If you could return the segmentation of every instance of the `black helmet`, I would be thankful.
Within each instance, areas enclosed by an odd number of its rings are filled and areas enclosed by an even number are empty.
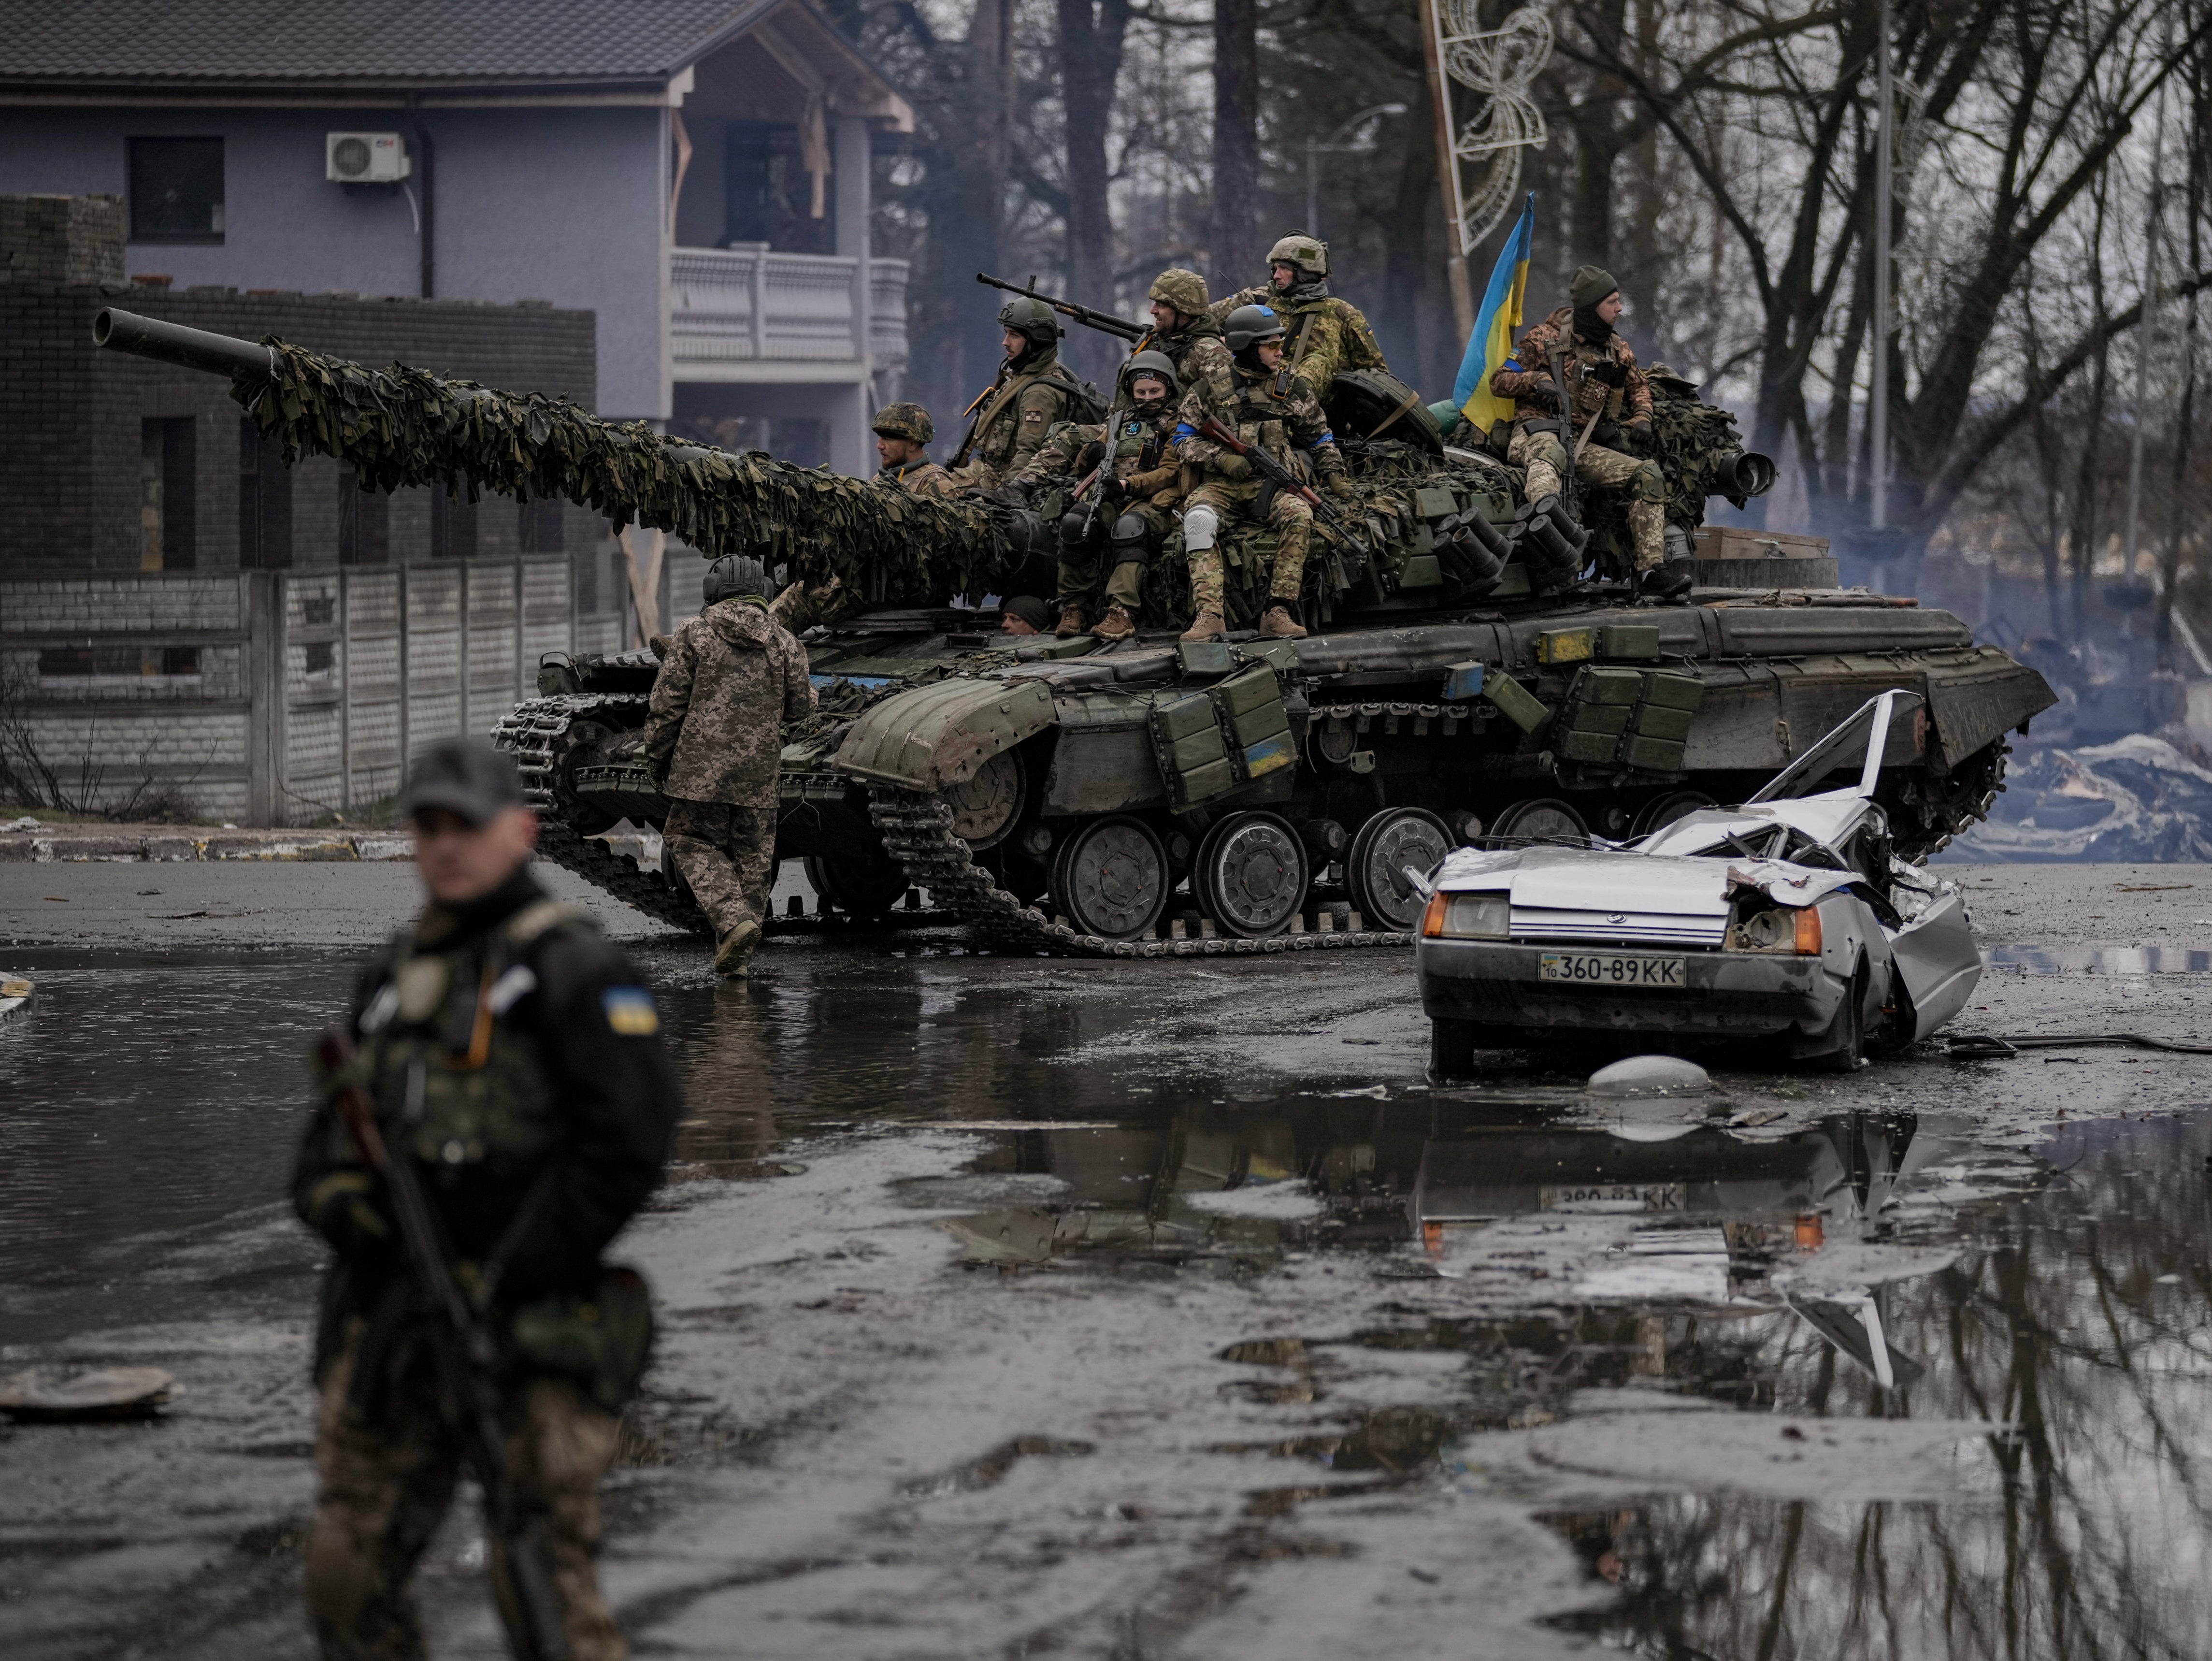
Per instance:
[[[1031,295],[1018,295],[1008,301],[997,316],[1003,328],[1023,334],[1033,349],[1048,349],[1054,346],[1063,332],[1049,304]]]
[[[1173,362],[1165,353],[1148,350],[1133,355],[1122,366],[1119,377],[1120,389],[1131,403],[1134,403],[1133,382],[1141,376],[1159,380],[1166,386],[1168,400],[1171,405],[1181,394],[1180,379]]]
[[[1279,314],[1271,307],[1256,303],[1242,306],[1231,312],[1224,322],[1225,343],[1233,353],[1242,354],[1263,341],[1284,339],[1285,332]]]
[[[702,577],[701,593],[702,607],[736,597],[748,595],[766,596],[769,590],[763,562],[750,557],[726,554],[712,561]]]

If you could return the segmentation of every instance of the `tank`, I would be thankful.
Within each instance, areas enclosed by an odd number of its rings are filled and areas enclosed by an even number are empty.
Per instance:
[[[1304,602],[1308,638],[1263,641],[1253,630],[1265,599],[1267,534],[1245,528],[1225,537],[1231,632],[1225,642],[1179,642],[1187,588],[1172,542],[1149,573],[1140,634],[1117,644],[1002,635],[994,594],[1045,591],[1066,485],[947,502],[594,419],[562,399],[503,394],[403,367],[376,372],[273,340],[255,345],[109,310],[94,323],[100,344],[228,375],[240,405],[286,452],[337,456],[370,484],[561,496],[678,535],[703,554],[748,553],[797,583],[843,582],[862,609],[806,636],[820,709],[785,732],[777,855],[805,860],[821,910],[770,928],[959,921],[999,947],[1133,957],[1231,954],[1406,945],[1426,902],[1420,876],[1453,845],[1483,839],[1632,837],[1704,804],[1738,800],[1878,691],[1923,693],[1927,717],[1884,771],[1879,796],[1899,855],[1919,861],[1986,814],[2002,782],[2007,734],[2055,701],[2044,680],[1941,611],[1861,590],[1694,590],[1687,604],[1638,599],[1626,577],[1624,529],[1523,503],[1516,472],[1489,454],[1446,447],[1413,392],[1375,373],[1340,377],[1329,411],[1357,485],[1337,529],[1317,521]],[[497,723],[544,821],[542,852],[636,908],[693,929],[705,922],[672,872],[643,870],[599,838],[623,819],[658,826],[668,808],[645,776],[641,731],[658,659],[646,653],[546,657],[532,698]],[[1772,464],[1743,451],[1726,414],[1673,387],[1658,453],[1669,482],[1670,538],[1694,529],[1711,494],[1741,500],[1771,483]]]

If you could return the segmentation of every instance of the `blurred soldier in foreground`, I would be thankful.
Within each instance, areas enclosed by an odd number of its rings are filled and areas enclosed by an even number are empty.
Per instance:
[[[872,424],[880,465],[877,483],[900,487],[916,496],[943,497],[957,495],[960,486],[947,470],[929,459],[926,450],[933,439],[933,423],[927,410],[915,402],[896,402],[883,407]]]
[[[1090,486],[1060,520],[1058,594],[1061,614],[1054,633],[1065,639],[1085,630],[1086,603],[1098,583],[1101,551],[1111,551],[1105,612],[1091,632],[1105,641],[1125,640],[1135,633],[1143,574],[1150,559],[1176,527],[1175,508],[1182,498],[1182,466],[1173,447],[1180,390],[1174,363],[1158,350],[1143,350],[1122,367],[1110,426],[1066,424],[1057,429],[1018,478],[1024,482],[1073,475]]]
[[[1304,501],[1285,490],[1266,490],[1247,459],[1197,435],[1208,417],[1217,418],[1246,445],[1261,447],[1297,472],[1306,469],[1335,496],[1352,494],[1348,472],[1313,390],[1303,378],[1282,374],[1285,328],[1282,319],[1267,306],[1241,307],[1226,319],[1225,339],[1234,359],[1230,374],[1212,374],[1186,388],[1180,411],[1176,444],[1182,461],[1202,467],[1206,478],[1188,498],[1182,521],[1195,618],[1183,640],[1214,640],[1224,634],[1224,569],[1217,539],[1224,527],[1239,517],[1264,518],[1279,534],[1269,584],[1271,600],[1259,627],[1263,637],[1300,639],[1307,631],[1296,620],[1310,535],[1312,510]]]
[[[651,1337],[650,1303],[641,1279],[600,1265],[600,1254],[657,1183],[679,1110],[651,992],[587,915],[550,899],[528,871],[538,829],[513,761],[483,738],[442,739],[417,759],[404,795],[428,903],[416,922],[386,947],[356,983],[350,1024],[355,1052],[344,1076],[328,1076],[300,1148],[292,1190],[297,1213],[337,1250],[324,1281],[316,1347],[318,1502],[307,1546],[307,1595],[320,1654],[335,1661],[418,1661],[425,1648],[406,1582],[450,1505],[464,1456],[455,1409],[440,1379],[427,1301],[396,1239],[391,1184],[374,1170],[332,1104],[348,1083],[365,1088],[390,1159],[413,1171],[453,1278],[494,1339],[507,1487],[544,1567],[574,1661],[620,1661],[627,1648],[596,1586],[597,1484],[615,1456],[618,1409],[634,1391]],[[528,1653],[497,1540],[492,1552],[512,1652]]]
[[[762,932],[772,886],[782,725],[811,713],[816,706],[805,650],[769,613],[757,563],[726,555],[710,564],[701,589],[704,610],[678,628],[652,689],[645,741],[647,772],[672,805],[663,831],[669,856],[716,932],[716,972],[742,977]]]
[[[1212,305],[1212,314],[1224,319],[1238,307],[1264,304],[1285,317],[1289,332],[1288,373],[1305,381],[1317,400],[1324,400],[1337,374],[1348,369],[1387,369],[1387,363],[1361,311],[1329,292],[1328,246],[1311,236],[1294,233],[1279,239],[1268,252],[1269,282],[1245,289]]]
[[[1641,590],[1668,597],[1687,590],[1691,578],[1665,572],[1665,478],[1657,462],[1626,453],[1648,455],[1653,442],[1652,393],[1631,347],[1613,328],[1624,306],[1611,273],[1589,265],[1577,270],[1570,286],[1570,302],[1528,330],[1509,359],[1492,376],[1491,391],[1537,413],[1520,417],[1507,455],[1510,464],[1526,468],[1526,501],[1539,508],[1560,493],[1567,465],[1566,437],[1576,438],[1575,479],[1587,487],[1629,493],[1627,516]],[[1558,356],[1564,376],[1564,388],[1553,379],[1553,359]]]
[[[1016,295],[999,312],[1006,356],[994,383],[969,406],[972,422],[951,465],[963,483],[988,490],[1007,479],[1036,453],[1053,426],[1087,412],[1094,419],[1097,405],[1089,402],[1084,384],[1058,362],[1058,342],[1063,332],[1049,304],[1029,295]]]

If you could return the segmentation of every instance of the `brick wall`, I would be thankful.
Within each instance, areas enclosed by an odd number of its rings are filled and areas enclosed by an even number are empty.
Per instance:
[[[597,399],[593,313],[543,306],[271,293],[0,279],[0,578],[139,571],[142,424],[149,417],[192,421],[194,570],[237,569],[240,411],[222,379],[94,348],[91,319],[106,305],[251,340],[272,333],[314,350],[380,366],[394,359],[501,388],[567,394],[588,409]],[[341,479],[337,463],[312,457],[292,472],[293,565],[337,563]],[[430,557],[429,492],[402,491],[388,505],[390,559]],[[510,499],[488,496],[477,510],[478,552],[508,557],[519,550],[520,509]],[[575,563],[605,558],[606,525],[596,514],[571,505],[563,507],[562,546]]]

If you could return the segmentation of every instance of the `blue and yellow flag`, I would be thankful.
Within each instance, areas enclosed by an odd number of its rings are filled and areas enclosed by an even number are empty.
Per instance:
[[[1518,221],[1507,239],[1492,272],[1455,384],[1453,401],[1470,424],[1486,436],[1498,422],[1511,422],[1516,411],[1514,400],[1497,398],[1490,390],[1492,374],[1507,362],[1521,326],[1533,236],[1535,192],[1528,192]]]

